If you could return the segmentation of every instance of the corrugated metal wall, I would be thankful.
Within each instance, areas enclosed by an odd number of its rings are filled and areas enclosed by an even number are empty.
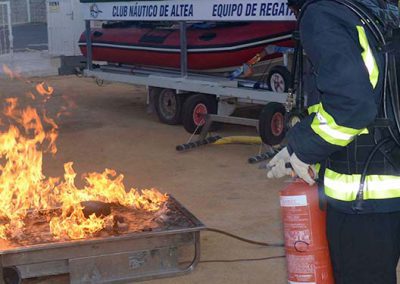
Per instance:
[[[44,23],[47,21],[46,10],[46,0],[30,0],[30,8],[31,18],[31,22],[38,23]]]
[[[46,10],[46,0],[10,0],[11,8],[11,18],[13,24],[21,24],[31,22],[35,23],[42,22],[42,23],[47,21]],[[27,10],[29,6],[29,11]],[[1,21],[3,19],[0,19],[0,23]]]
[[[8,2],[1,1],[0,4],[0,55],[12,53],[13,49],[12,33],[10,21],[11,15],[10,2],[6,1]]]

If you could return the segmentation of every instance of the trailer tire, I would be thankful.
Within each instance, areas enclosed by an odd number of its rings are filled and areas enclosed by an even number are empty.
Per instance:
[[[18,284],[22,283],[22,278],[20,272],[17,267],[13,266],[11,267],[4,267],[3,270],[3,279],[5,284]]]
[[[175,90],[169,89],[164,89],[154,95],[154,107],[156,111],[158,117],[160,121],[167,124],[172,125],[180,124],[182,120],[182,112],[183,102],[184,100],[182,95],[176,94]]]
[[[217,111],[217,102],[215,97],[202,94],[196,94],[189,97],[185,102],[183,106],[182,116],[182,120],[183,124],[185,130],[190,133],[194,133],[199,134],[205,122],[204,114],[215,114]]]
[[[260,136],[262,140],[265,144],[274,146],[280,144],[284,138],[286,133],[285,124],[285,109],[283,105],[279,103],[272,103],[267,104],[263,109],[260,114],[259,121],[259,130]]]
[[[290,71],[284,66],[279,65],[272,67],[268,74],[267,81],[268,86],[271,91],[276,92],[281,92],[279,93],[287,92],[291,83],[292,77]]]

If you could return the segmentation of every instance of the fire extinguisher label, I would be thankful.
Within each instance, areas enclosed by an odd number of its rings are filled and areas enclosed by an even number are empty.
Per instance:
[[[303,255],[287,254],[287,261],[290,268],[289,277],[289,283],[294,284],[315,284],[315,260],[313,255]]]
[[[284,230],[285,242],[286,246],[287,246],[299,251],[304,252],[308,250],[308,246],[313,243],[311,243],[311,233],[309,227],[309,221],[308,217],[305,213],[303,216],[297,216],[294,218],[290,216],[286,217],[285,220],[286,222]]]
[[[311,246],[311,238],[312,238],[310,229],[311,225],[309,207],[307,203],[307,195],[299,195],[297,196],[281,196],[281,206],[285,208],[285,214],[283,214],[285,245],[299,251],[307,251],[310,244]]]
[[[295,196],[281,196],[280,199],[280,203],[281,207],[292,207],[303,206],[307,206],[307,196],[305,195],[299,195]]]

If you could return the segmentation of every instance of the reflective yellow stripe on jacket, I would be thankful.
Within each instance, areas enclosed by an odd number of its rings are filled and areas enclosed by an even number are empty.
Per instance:
[[[379,70],[375,59],[369,44],[368,41],[364,28],[360,26],[355,27],[357,28],[359,38],[359,42],[364,51],[361,53],[365,65],[367,69],[369,74],[369,78],[373,88],[375,88],[378,82],[379,74]]]
[[[312,105],[307,108],[308,113],[309,115],[313,113],[317,113],[319,108],[319,104],[314,104],[316,105]]]
[[[341,146],[345,146],[349,144],[353,140],[355,136],[368,133],[368,131],[366,128],[362,129],[356,129],[338,125],[333,117],[329,113],[325,111],[321,102],[316,109],[313,105],[312,110],[317,110],[311,126],[314,132],[319,135],[322,139],[331,144]]]
[[[359,190],[361,175],[349,175],[337,173],[327,168],[325,172],[324,183],[325,191],[326,195],[337,200],[348,201],[352,201],[356,199],[356,196]],[[367,175],[363,195],[364,199],[383,199],[400,197],[400,176],[382,175]]]

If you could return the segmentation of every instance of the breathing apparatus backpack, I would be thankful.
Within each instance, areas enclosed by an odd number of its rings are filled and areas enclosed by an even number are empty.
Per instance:
[[[343,0],[336,0],[346,6],[359,16],[373,34],[379,44],[378,49],[385,55],[385,60],[383,76],[384,86],[382,99],[383,113],[383,119],[394,120],[389,128],[392,137],[396,142],[400,146],[400,121],[399,117],[400,113],[399,95],[400,77],[400,68],[399,64],[400,52],[400,20],[399,9],[393,4],[389,2],[384,2],[384,0],[378,0],[378,5],[371,6],[366,5],[372,0],[357,0],[353,1]],[[357,3],[361,3],[364,7],[368,7],[369,14]]]
[[[363,211],[363,205],[364,201],[363,196],[366,178],[369,166],[373,158],[378,151],[384,154],[388,160],[396,170],[400,174],[400,95],[399,91],[400,87],[400,17],[398,8],[392,4],[378,0],[379,6],[368,7],[368,12],[365,8],[365,3],[371,0],[357,0],[353,1],[343,0],[334,0],[344,5],[358,15],[372,33],[379,45],[378,50],[384,54],[383,86],[381,104],[381,115],[371,127],[385,129],[389,135],[383,136],[376,144],[368,156],[361,176],[359,190],[355,201],[353,205],[353,210],[357,212]]]
[[[378,50],[383,53],[384,57],[383,84],[380,117],[378,117],[372,127],[386,130],[388,135],[381,137],[369,154],[367,159],[361,176],[359,190],[355,201],[353,205],[353,210],[357,212],[363,211],[364,196],[364,188],[369,166],[373,158],[378,151],[384,154],[393,167],[400,173],[400,95],[399,91],[400,87],[400,17],[398,7],[383,0],[378,0],[378,5],[367,5],[371,4],[370,0],[357,0],[353,1],[345,0],[334,0],[350,9],[362,20],[375,38],[378,43]]]
[[[375,38],[378,43],[378,50],[383,53],[384,57],[383,84],[383,91],[381,103],[382,111],[381,117],[378,118],[375,124],[376,127],[384,127],[388,129],[392,138],[396,144],[400,147],[400,59],[400,19],[399,8],[393,4],[384,0],[378,0],[378,6],[370,0],[334,0],[350,9],[354,13],[362,20]]]

